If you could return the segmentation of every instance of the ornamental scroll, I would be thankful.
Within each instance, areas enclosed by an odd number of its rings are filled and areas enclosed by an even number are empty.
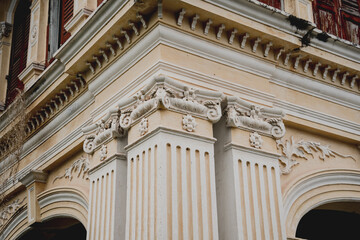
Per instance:
[[[284,111],[277,109],[257,106],[233,96],[229,96],[227,99],[227,106],[225,111],[227,119],[227,126],[232,127],[242,128],[243,129],[261,133],[265,135],[271,136],[276,139],[282,138],[285,134],[285,127],[282,119],[285,115]]]
[[[165,109],[183,114],[191,114],[192,116],[208,120],[214,123],[220,120],[222,114],[221,107],[221,103],[224,98],[223,94],[219,92],[198,89],[192,88],[170,78],[163,76],[157,76],[143,89],[136,94],[133,98],[129,98],[119,101],[116,107],[110,110],[106,116],[98,122],[83,129],[85,140],[83,146],[84,151],[89,154],[93,154],[94,150],[98,148],[108,139],[112,137],[114,138],[124,136],[131,127],[152,113],[159,109]]]

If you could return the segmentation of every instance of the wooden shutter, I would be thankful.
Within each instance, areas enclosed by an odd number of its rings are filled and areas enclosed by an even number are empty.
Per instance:
[[[103,1],[104,0],[97,0],[97,6],[99,6]]]
[[[65,30],[65,24],[72,18],[74,9],[74,0],[62,0],[61,3],[61,29],[60,40],[60,44],[63,44],[71,35],[70,33]]]
[[[341,37],[341,28],[339,27],[338,6],[338,0],[318,0],[313,2],[314,14],[314,16],[315,22],[318,28],[325,32]]]
[[[27,57],[28,43],[30,23],[30,1],[23,1],[22,4],[19,4],[15,13],[13,28],[12,41],[11,50],[10,65],[8,78],[7,99],[7,105],[11,103],[19,93],[17,89],[22,90],[23,88],[23,83],[19,80],[18,75],[25,69],[26,65]]]
[[[276,8],[281,9],[281,0],[259,0],[259,1],[268,5]]]
[[[360,44],[360,30],[359,32],[360,24],[360,0],[342,0],[341,3],[341,11],[340,11],[342,23],[343,36],[345,39],[357,44]]]
[[[359,6],[360,4],[360,0],[317,0],[313,2],[314,16],[315,22],[318,28],[325,32],[330,33],[341,38],[346,39],[352,42],[359,44],[360,34],[359,27],[360,29],[360,10]]]

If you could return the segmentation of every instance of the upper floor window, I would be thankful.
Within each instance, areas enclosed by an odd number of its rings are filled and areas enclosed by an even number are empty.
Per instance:
[[[313,2],[314,16],[315,22],[318,27],[323,31],[337,36],[341,38],[345,39],[357,44],[360,44],[360,33],[359,29],[360,23],[360,0],[317,0]]]
[[[8,82],[6,103],[7,105],[11,103],[23,88],[23,83],[19,80],[18,75],[24,70],[26,66],[28,45],[29,32],[30,24],[30,8],[31,2],[27,0],[19,2],[19,3],[15,12],[13,26],[10,62],[9,73],[7,77]]]
[[[61,45],[66,42],[67,39],[71,36],[69,32],[66,31],[65,26],[67,22],[71,19],[73,15],[74,5],[74,0],[50,0],[49,3],[48,36],[47,41],[48,41],[47,48],[47,63],[50,63],[53,58],[54,54]]]
[[[259,1],[268,5],[276,8],[281,9],[281,0],[259,0]]]

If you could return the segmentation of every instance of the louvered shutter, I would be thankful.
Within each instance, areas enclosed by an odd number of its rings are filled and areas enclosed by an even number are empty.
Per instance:
[[[72,0],[62,0],[61,5],[61,29],[60,40],[60,44],[63,44],[71,35],[70,33],[65,30],[65,24],[71,19],[73,15],[74,5],[74,1]]]
[[[19,80],[18,75],[25,69],[26,65],[27,57],[28,43],[30,23],[30,1],[24,1],[23,3],[18,5],[15,15],[13,27],[12,41],[11,50],[10,65],[8,78],[7,99],[7,105],[11,103],[15,98],[19,92],[17,89],[22,90],[23,88],[23,83]]]
[[[360,12],[359,4],[360,0],[317,0],[313,2],[314,16],[315,22],[318,28],[325,32],[332,34],[341,38],[346,39],[352,42],[359,44],[360,34],[359,28],[360,28]]]
[[[338,0],[318,0],[313,2],[314,16],[315,22],[318,28],[325,32],[332,34],[336,36],[342,37],[341,31],[341,27],[339,26],[338,7]]]
[[[357,44],[360,44],[360,0],[342,0],[341,3],[341,16],[342,24],[343,36],[345,39]]]
[[[276,8],[281,9],[281,0],[259,0],[259,1],[268,5]]]

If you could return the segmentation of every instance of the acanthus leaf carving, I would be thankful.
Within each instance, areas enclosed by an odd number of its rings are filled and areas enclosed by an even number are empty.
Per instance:
[[[155,78],[155,86],[146,90],[142,90],[136,94],[134,102],[123,109],[120,119],[120,126],[124,129],[130,128],[133,123],[138,121],[147,114],[159,108],[162,108],[188,114],[193,114],[203,118],[205,118],[213,122],[217,122],[221,117],[221,104],[222,94],[214,92],[216,96],[211,96],[207,97],[208,92],[202,91],[184,86],[178,87],[179,83],[176,82],[169,78],[160,76],[160,77]]]
[[[236,127],[260,132],[267,135],[270,135],[276,139],[283,137],[285,133],[285,126],[282,119],[285,114],[281,110],[262,107],[256,106],[240,99],[235,97],[229,96],[231,97],[227,97],[227,106],[226,110],[227,122],[227,126],[232,127]]]
[[[82,178],[84,178],[87,180],[89,179],[87,175],[88,175],[88,171],[90,170],[90,163],[88,158],[83,156],[81,156],[81,158],[75,161],[70,167],[66,169],[64,174],[60,176],[55,177],[53,181],[53,184],[56,180],[64,178],[67,179],[68,179],[71,181],[73,177],[73,173],[77,173],[77,177],[79,178],[82,174]],[[86,178],[84,177],[87,176]]]
[[[330,149],[330,146],[321,144],[317,142],[301,140],[297,142],[295,142],[293,137],[291,137],[290,140],[284,140],[286,141],[278,140],[276,142],[278,150],[280,147],[283,155],[278,160],[285,166],[281,168],[282,174],[289,174],[292,170],[293,167],[299,163],[294,157],[302,158],[308,160],[307,154],[313,156],[313,152],[320,152],[319,158],[322,160],[325,160],[325,158],[335,157],[336,155],[345,158],[351,158],[354,160],[356,159],[350,155],[344,155]]]
[[[88,128],[83,129],[86,136],[83,145],[83,149],[85,153],[89,154],[93,154],[96,148],[102,144],[105,141],[110,138],[114,138],[123,136],[125,134],[125,130],[122,128],[120,123],[121,119],[120,111],[117,110],[110,113],[106,118],[99,121],[93,125]]]

